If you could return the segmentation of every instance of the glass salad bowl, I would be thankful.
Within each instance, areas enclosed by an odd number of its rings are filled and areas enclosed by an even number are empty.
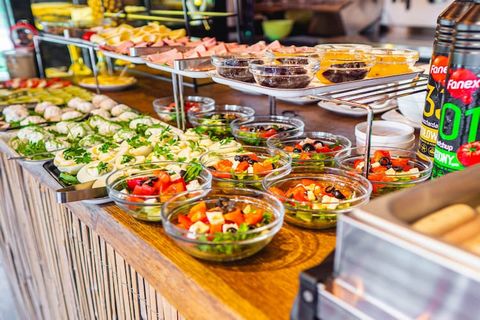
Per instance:
[[[211,59],[212,63],[216,68],[217,73],[221,76],[230,79],[245,82],[253,82],[254,78],[252,74],[249,69],[249,61],[258,58],[254,55],[248,55],[234,54],[232,55],[214,55]]]
[[[253,75],[257,84],[265,87],[287,89],[295,89],[307,87],[320,67],[317,59],[305,57],[278,57],[274,59],[261,59],[251,60],[249,63],[249,70]]]
[[[267,146],[270,148],[275,148],[280,149],[288,153],[292,159],[292,165],[306,165],[315,164],[321,166],[334,167],[334,158],[337,153],[342,150],[351,148],[352,144],[350,140],[343,136],[324,132],[304,132],[303,134],[293,137],[288,134],[277,134],[267,139]]]
[[[262,190],[262,180],[266,175],[271,174],[275,176],[289,171],[291,167],[291,157],[285,152],[278,149],[271,149],[264,147],[243,146],[239,148],[220,149],[206,153],[200,157],[200,162],[213,176],[212,180],[213,186],[221,188],[225,187],[230,188],[250,188]]]
[[[160,120],[171,125],[177,126],[177,115],[175,109],[176,103],[175,105],[174,97],[165,97],[153,100],[153,106],[155,111],[159,117]],[[185,112],[192,110],[199,110],[206,111],[210,110],[214,108],[215,102],[212,98],[197,96],[185,96],[184,99],[184,104]]]
[[[299,136],[303,133],[304,127],[304,122],[299,119],[281,116],[255,116],[245,120],[239,119],[234,121],[230,124],[232,131],[232,133],[236,140],[246,145],[259,146],[266,146],[267,139],[277,134],[281,133],[285,136]]]
[[[166,232],[184,251],[197,258],[214,261],[232,261],[248,257],[263,249],[280,229],[283,223],[284,209],[280,201],[267,193],[255,190],[242,189],[214,188],[183,193],[173,197],[164,203],[162,213],[163,225]]]
[[[230,105],[220,105],[214,106],[210,109],[206,110],[190,110],[187,114],[189,121],[193,127],[195,127],[197,132],[208,134],[211,137],[215,137],[221,139],[231,136],[231,132],[230,123],[237,119],[242,120],[247,120],[255,114],[255,111],[250,107],[235,105]]]
[[[371,155],[368,178],[373,186],[372,198],[401,189],[414,186],[429,179],[432,169],[433,163],[429,160],[423,160],[416,156],[416,152],[404,149],[397,149],[389,147],[376,147],[371,151]],[[335,158],[336,165],[342,169],[352,171],[363,174],[365,167],[365,147],[358,147],[351,149],[346,149],[338,153]]]
[[[413,72],[414,65],[419,59],[419,52],[415,50],[403,49],[379,48],[375,48],[370,52],[374,55],[375,62],[368,75],[370,77],[382,77],[406,73]]]
[[[293,225],[313,229],[322,229],[335,227],[338,215],[349,211],[368,202],[372,189],[370,182],[358,174],[334,168],[321,167],[314,165],[293,167],[289,173],[276,176],[268,174],[263,181],[263,188],[283,202],[285,209],[285,220]]]
[[[137,219],[147,221],[161,221],[161,204],[176,194],[190,190],[195,190],[205,188],[210,188],[212,175],[198,163],[188,163],[164,161],[133,165],[113,172],[108,176],[106,181],[109,197],[122,209]]]

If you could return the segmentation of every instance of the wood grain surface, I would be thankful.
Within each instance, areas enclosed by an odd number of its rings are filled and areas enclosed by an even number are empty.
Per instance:
[[[148,297],[150,288],[162,295],[180,314],[188,319],[288,319],[293,302],[297,292],[299,275],[301,271],[318,264],[335,248],[335,230],[315,231],[301,229],[286,224],[265,249],[254,256],[238,262],[226,263],[210,263],[198,260],[183,252],[165,234],[160,224],[140,222],[131,217],[113,204],[99,206],[74,203],[66,206],[71,213],[85,226],[84,233],[92,232],[118,255],[117,263],[125,263],[141,276],[145,283],[142,287],[143,294]],[[354,138],[354,124],[365,120],[361,118],[348,118],[325,111],[314,105],[300,106],[278,103],[278,113],[287,110],[297,112],[306,123],[306,131],[328,131]],[[138,85],[133,90],[108,94],[113,98],[146,113],[154,115],[152,104],[153,98],[171,95],[171,86],[166,83],[141,78]],[[241,93],[219,85],[212,85],[200,88],[198,94],[214,98],[218,103],[239,104],[251,106],[260,114],[268,114],[268,101],[266,97]],[[25,165],[24,168],[31,173],[35,180],[52,189],[57,188],[56,184],[40,166]],[[102,283],[101,278],[102,273],[98,273],[96,278],[88,281]],[[96,261],[85,264],[94,269]],[[95,308],[85,307],[84,315]],[[186,89],[186,94],[193,94],[192,89]],[[101,295],[91,301],[102,300]],[[131,310],[142,310],[139,305]],[[48,205],[42,210],[49,210]]]

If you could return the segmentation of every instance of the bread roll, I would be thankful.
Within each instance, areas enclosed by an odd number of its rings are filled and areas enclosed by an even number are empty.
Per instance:
[[[480,255],[480,234],[470,239],[463,243],[462,244],[463,247],[468,250],[471,251],[476,254]]]
[[[480,216],[478,216],[470,221],[468,221],[464,224],[455,229],[452,230],[444,234],[441,238],[446,241],[455,244],[459,244],[468,240],[474,237],[480,233]]]
[[[412,228],[420,232],[433,236],[440,236],[460,226],[470,220],[476,217],[477,213],[473,208],[465,204],[455,204],[430,214],[414,223]]]

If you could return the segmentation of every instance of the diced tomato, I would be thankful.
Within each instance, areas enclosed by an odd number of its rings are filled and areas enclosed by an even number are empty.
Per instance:
[[[409,158],[392,158],[391,161],[392,166],[404,167],[404,166],[408,165],[409,161]]]
[[[146,178],[134,178],[132,179],[128,179],[127,182],[127,187],[130,191],[134,190],[136,186],[138,186],[142,185],[143,182],[146,181]]]
[[[354,161],[354,166],[352,166],[356,169],[361,169],[359,168],[360,164],[364,162],[364,160],[358,159]]]
[[[155,171],[154,173],[159,179],[162,183],[167,184],[172,181],[171,180],[170,175],[166,172],[162,170],[158,171]]]
[[[334,146],[336,147],[331,148],[331,151],[338,151],[343,149],[342,146],[338,145]]]
[[[270,129],[264,132],[260,133],[260,137],[265,139],[273,136],[277,134],[277,132],[274,128]]]
[[[250,164],[246,161],[241,161],[243,162],[240,162],[235,170],[237,172],[244,172],[248,169],[249,165]]]
[[[189,111],[190,109],[195,107],[199,107],[201,105],[197,102],[190,101],[186,101],[185,104],[185,111]]]
[[[248,127],[246,126],[241,126],[240,129],[242,131],[250,131]]]
[[[138,203],[144,202],[143,201],[143,199],[133,196],[129,196],[128,198],[127,196],[127,201],[135,203],[139,202]],[[129,209],[134,210],[132,211],[136,211],[139,208],[135,205],[128,205]]]
[[[308,199],[306,195],[306,189],[302,186],[297,186],[292,189],[289,189],[287,192],[286,196],[289,198],[293,197],[295,200],[300,201],[307,201]]]
[[[284,151],[289,152],[293,152],[294,148],[295,147],[290,146],[286,146],[285,148],[284,146]]]
[[[378,182],[390,182],[394,180],[394,178],[384,175],[386,174],[380,173],[372,173],[368,175],[368,179],[371,181]]]
[[[237,208],[236,210],[228,213],[224,215],[224,219],[235,223],[239,226],[240,225],[245,221],[244,215],[242,214],[241,210]]]
[[[224,160],[221,160],[217,163],[216,163],[214,167],[219,171],[230,171],[233,165],[232,161],[231,161],[227,159],[222,159]]]
[[[200,221],[204,222],[208,221],[208,219],[205,212],[199,211],[197,211],[193,213],[189,213],[188,217],[189,217],[193,224],[194,222]]]
[[[231,178],[231,173],[227,172],[222,172],[214,170],[211,171],[212,176],[218,178],[223,179],[227,179]]]
[[[166,194],[175,194],[180,193],[186,191],[186,185],[183,179],[178,179],[178,180],[170,185],[167,189],[165,189],[163,193]]]
[[[323,147],[316,148],[316,152],[319,153],[327,153],[333,151],[327,146],[321,146]]]
[[[263,210],[259,209],[252,213],[245,214],[245,223],[249,225],[254,225],[262,221],[263,217]]]
[[[141,195],[148,196],[155,195],[155,188],[152,186],[147,185],[149,184],[141,184],[143,185],[138,185],[134,187],[133,194],[136,195]]]
[[[253,153],[249,154],[248,153],[248,157],[251,159],[255,161],[259,161],[259,159],[257,155]]]
[[[211,224],[210,227],[209,233],[213,234],[217,233],[221,233],[222,231],[222,224]]]
[[[404,165],[406,166],[403,166],[403,171],[404,171],[408,172],[411,168],[412,170],[412,167],[408,165]]]
[[[391,157],[389,152],[384,150],[376,150],[374,153],[373,160],[372,158],[372,163],[377,162],[378,162],[381,158],[386,157],[390,159]]]
[[[184,215],[179,215],[178,218],[178,222],[181,227],[188,230],[192,224],[192,222],[188,216]]]
[[[374,173],[383,173],[387,171],[387,167],[381,166],[380,166],[373,168],[372,166],[371,171]]]
[[[268,190],[275,195],[283,197],[285,197],[285,193],[280,188],[276,187],[270,187]]]
[[[264,173],[273,170],[273,166],[271,163],[265,164],[259,163],[261,162],[257,162],[253,164],[253,172],[256,173]]]
[[[295,146],[296,150],[297,149],[303,150],[303,148],[301,144],[297,143]]]

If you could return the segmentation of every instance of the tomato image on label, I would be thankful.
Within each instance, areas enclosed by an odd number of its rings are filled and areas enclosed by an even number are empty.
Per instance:
[[[461,101],[466,105],[469,105],[472,101],[474,92],[480,87],[480,79],[478,79],[476,74],[471,71],[467,69],[457,69],[452,72],[448,81],[447,85],[447,89],[451,96]]]
[[[466,167],[474,165],[480,163],[480,141],[476,141],[474,142],[465,144],[460,147],[457,151],[457,157],[460,163]]]
[[[435,82],[439,83],[443,86],[445,86],[445,82],[446,78],[448,63],[448,57],[446,56],[440,56],[442,55],[435,57],[432,61],[430,71],[430,73]]]

